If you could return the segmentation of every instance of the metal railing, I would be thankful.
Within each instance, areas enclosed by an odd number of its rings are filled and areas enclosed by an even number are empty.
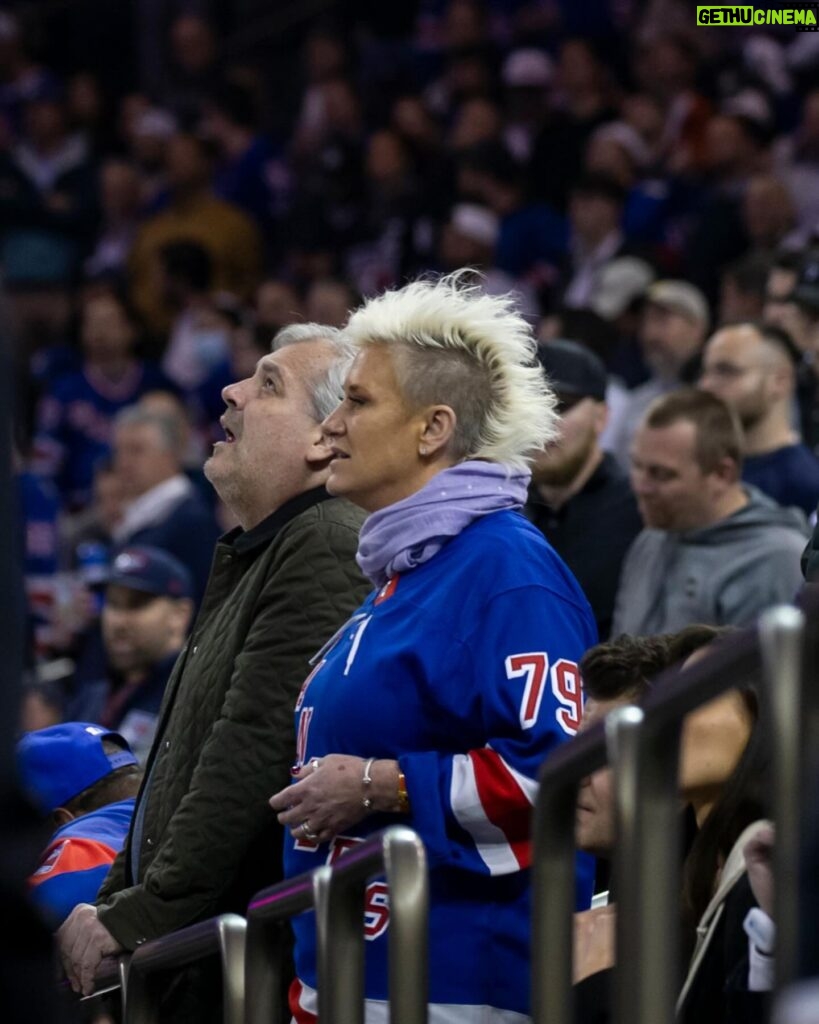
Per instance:
[[[307,910],[316,910],[318,997],[322,1024],[364,1024],[364,907],[366,886],[376,876],[385,875],[389,889],[390,924],[388,938],[390,1020],[402,1024],[426,1024],[428,992],[428,871],[424,846],[415,831],[396,825],[376,834],[344,853],[332,866],[326,865],[260,892],[251,900],[246,919],[234,914],[223,915],[142,944],[129,956],[105,959],[97,970],[95,991],[90,1000],[120,988],[123,1024],[156,1024],[162,987],[161,975],[218,954],[223,982],[223,1019],[226,1024],[280,1024],[283,1020],[282,927],[288,918]]]
[[[758,629],[731,637],[708,658],[684,671],[664,674],[639,709],[629,706],[609,715],[606,721],[552,754],[542,770],[534,823],[533,890],[532,1004],[534,1024],[572,1024],[572,977],[575,807],[580,780],[609,763],[614,767],[618,838],[613,861],[617,891],[617,963],[614,994],[615,1020],[622,1024],[672,1024],[680,981],[677,920],[681,879],[681,867],[677,784],[680,726],[685,714],[762,673],[775,740],[774,768],[777,833],[775,870],[777,886],[777,982],[779,987],[797,976],[797,945],[800,932],[799,877],[794,869],[801,844],[805,749],[819,737],[819,688],[806,684],[813,671],[814,629],[806,630],[804,614],[793,607],[779,607],[762,616]]]
[[[366,886],[375,875],[385,874],[390,892],[390,923],[388,937],[390,1019],[405,1024],[425,1024],[427,1017],[428,969],[428,876],[424,846],[412,830],[399,826],[388,829],[346,852],[332,867],[326,866],[258,893],[248,908],[249,941],[246,962],[246,989],[254,995],[248,1006],[247,1024],[282,1024],[279,996],[282,983],[275,935],[283,919],[311,908],[315,910],[318,951],[318,1007],[321,1024],[364,1024],[364,935],[361,918]]]

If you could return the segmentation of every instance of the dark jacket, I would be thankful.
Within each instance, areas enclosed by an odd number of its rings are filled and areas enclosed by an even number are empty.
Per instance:
[[[127,540],[128,544],[153,546],[168,552],[178,559],[191,573],[194,586],[194,596],[197,603],[201,601],[208,579],[213,553],[220,531],[213,512],[198,492],[192,491],[162,521],[146,526],[130,535]]]
[[[363,600],[370,587],[354,562],[362,511],[317,489],[292,500],[251,531],[234,530],[218,543],[206,594],[190,638],[169,681],[131,832],[98,895],[99,919],[125,948],[228,910],[243,913],[250,895],[281,878],[282,831],[267,803],[270,796],[288,784],[295,753],[293,709],[311,657]]]
[[[601,642],[609,637],[616,594],[622,563],[631,544],[643,527],[628,478],[613,456],[607,453],[584,487],[556,511],[542,501],[534,485],[530,490],[524,513],[542,533],[572,571],[592,607]]]

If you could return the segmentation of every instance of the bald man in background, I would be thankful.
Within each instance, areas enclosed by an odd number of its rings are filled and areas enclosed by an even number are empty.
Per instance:
[[[778,327],[754,322],[745,322],[721,328],[708,340],[704,354],[700,387],[716,395],[733,408],[741,422],[744,436],[743,482],[752,484],[784,506],[798,506],[810,516],[819,504],[819,460],[801,440],[792,425],[799,355],[788,335]]]

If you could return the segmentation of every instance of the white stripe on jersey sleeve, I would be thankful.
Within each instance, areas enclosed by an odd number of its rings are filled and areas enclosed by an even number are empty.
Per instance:
[[[495,825],[487,818],[479,797],[472,759],[467,755],[458,754],[452,758],[452,776],[450,792],[450,802],[453,813],[460,826],[471,835],[478,853],[492,875],[512,874],[520,870],[520,865],[502,830]]]

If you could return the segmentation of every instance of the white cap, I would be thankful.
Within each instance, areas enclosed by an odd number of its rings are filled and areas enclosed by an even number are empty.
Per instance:
[[[168,112],[160,108],[150,108],[137,117],[134,126],[134,131],[137,137],[151,137],[159,139],[169,139],[177,132],[177,124],[175,118]]]
[[[610,320],[617,319],[630,306],[633,301],[644,294],[655,278],[655,272],[648,263],[635,257],[624,256],[610,261],[601,269],[589,307],[603,319]]]
[[[554,76],[554,66],[550,57],[543,51],[533,48],[526,48],[513,51],[504,62],[501,75],[504,85],[511,87],[529,88],[546,87],[550,85]]]
[[[492,211],[485,207],[476,204],[462,203],[455,206],[452,211],[449,223],[463,236],[473,241],[492,247],[496,244],[499,228],[498,218]]]
[[[601,126],[593,132],[592,140],[601,139],[614,142],[622,148],[637,167],[643,167],[650,162],[651,152],[649,147],[643,138],[634,127],[623,121],[615,121]]]

